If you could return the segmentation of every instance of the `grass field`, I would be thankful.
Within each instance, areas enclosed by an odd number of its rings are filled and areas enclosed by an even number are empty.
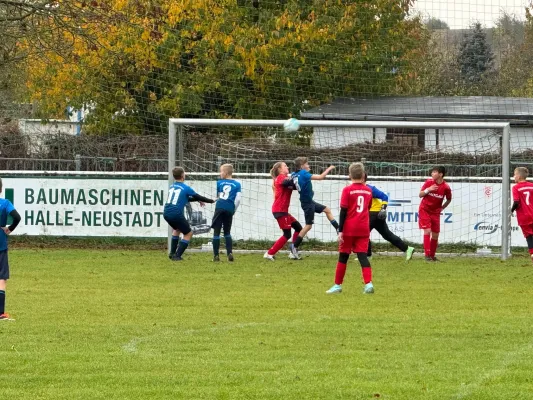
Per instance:
[[[533,399],[533,267],[527,258],[516,258],[506,263],[493,259],[454,258],[435,264],[416,259],[406,266],[402,258],[373,258],[375,295],[363,295],[359,266],[355,260],[349,264],[343,294],[332,297],[323,294],[332,284],[336,257],[311,256],[300,262],[291,262],[282,257],[274,263],[262,259],[260,255],[237,255],[235,263],[212,264],[207,253],[188,254],[185,262],[171,263],[161,251],[97,250],[13,250],[10,255],[12,277],[8,286],[7,309],[17,321],[0,323],[0,399],[404,399]]]

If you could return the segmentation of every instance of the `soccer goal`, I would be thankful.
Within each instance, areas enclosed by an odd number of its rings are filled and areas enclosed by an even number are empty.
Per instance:
[[[363,161],[369,176],[367,181],[389,194],[387,222],[391,231],[406,241],[421,244],[423,237],[418,225],[419,190],[433,166],[442,165],[447,169],[445,179],[452,188],[453,202],[441,215],[440,253],[497,255],[506,260],[510,254],[510,241],[525,246],[525,242],[510,215],[511,141],[510,125],[506,123],[478,122],[433,122],[300,120],[300,129],[292,134],[283,130],[284,120],[182,119],[169,119],[169,170],[178,165],[185,167],[188,182],[202,195],[215,196],[219,165],[230,162],[236,171],[235,178],[242,181],[243,201],[234,219],[232,235],[236,241],[264,241],[265,247],[281,234],[271,213],[272,197],[272,180],[268,172],[276,161],[285,161],[290,168],[295,157],[308,156],[312,173],[319,174],[331,164],[337,168],[323,181],[314,181],[315,200],[331,208],[338,217],[340,192],[347,182],[348,168],[351,162]],[[302,246],[303,251],[322,247],[322,243],[330,243],[336,240],[336,233],[324,216],[318,215],[308,237],[310,241]],[[194,223],[209,224],[214,208],[209,205],[201,210],[195,205],[190,212]],[[296,192],[292,199],[290,212],[303,223],[303,215]],[[372,232],[371,240],[376,243],[384,242],[377,232]],[[200,235],[210,236],[204,229]]]

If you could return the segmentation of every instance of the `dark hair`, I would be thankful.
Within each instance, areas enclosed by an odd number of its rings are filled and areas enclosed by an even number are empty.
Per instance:
[[[172,169],[172,174],[175,180],[180,180],[184,178],[185,172],[185,171],[183,167],[176,167]]]
[[[435,171],[439,173],[442,173],[443,176],[443,178],[446,172],[446,170],[444,166],[436,166],[432,168],[431,172]]]
[[[299,157],[294,160],[295,168],[296,171],[300,170],[304,164],[305,164],[308,162],[308,158],[306,157]]]

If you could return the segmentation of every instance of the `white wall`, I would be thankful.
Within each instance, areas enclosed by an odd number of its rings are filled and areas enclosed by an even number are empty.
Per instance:
[[[59,133],[75,135],[78,134],[78,127],[80,123],[76,121],[64,120],[50,120],[44,124],[42,119],[21,119],[19,122],[19,129],[21,133],[28,135],[51,134],[55,134]]]
[[[439,129],[439,151],[454,152],[462,152],[470,154],[495,153],[500,152],[500,144],[498,132],[493,130],[463,129]],[[312,145],[319,148],[330,147],[342,147],[350,144],[366,142],[373,142],[373,137],[372,128],[315,128],[312,140]],[[511,127],[511,151],[519,151],[533,148],[533,127]],[[425,136],[425,149],[431,151],[436,151],[436,129],[427,129]],[[376,128],[376,132],[375,143],[384,142],[386,137],[386,129],[382,128]]]
[[[319,128],[314,128],[313,135],[311,143],[313,147],[319,148],[334,147],[343,147],[350,144],[357,143],[368,142],[373,143],[373,128],[361,128],[357,129],[351,128],[337,128],[321,127]],[[384,142],[386,138],[386,129],[382,128],[376,128],[376,138],[375,136],[376,143]]]

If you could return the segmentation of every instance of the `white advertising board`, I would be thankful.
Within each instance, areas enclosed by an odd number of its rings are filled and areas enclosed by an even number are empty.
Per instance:
[[[90,179],[78,178],[42,177],[24,178],[3,178],[4,195],[12,200],[23,219],[15,234],[67,236],[104,236],[167,237],[167,227],[162,214],[167,195],[167,181],[160,179],[126,179],[106,178]],[[441,242],[465,242],[497,246],[501,244],[501,184],[469,183],[451,183],[453,200],[441,217]],[[272,196],[271,179],[241,179],[243,195],[242,203],[235,216],[232,234],[235,240],[260,239],[275,240],[281,233],[271,213]],[[422,235],[418,227],[419,190],[423,182],[379,181],[376,186],[390,195],[387,219],[390,229],[400,237],[416,243],[422,243]],[[339,195],[347,180],[314,181],[315,200],[330,207],[336,217],[339,213]],[[195,233],[204,236],[210,236],[208,229],[215,206],[208,203],[204,209],[194,202],[190,216]],[[336,240],[336,233],[324,215],[317,215],[309,237],[325,241]],[[214,198],[216,189],[215,181],[188,181],[199,194]],[[526,246],[525,241],[514,219],[512,230],[512,246]],[[303,224],[303,214],[299,206],[298,195],[294,192],[290,212]],[[372,240],[380,241],[380,235],[373,231]]]

